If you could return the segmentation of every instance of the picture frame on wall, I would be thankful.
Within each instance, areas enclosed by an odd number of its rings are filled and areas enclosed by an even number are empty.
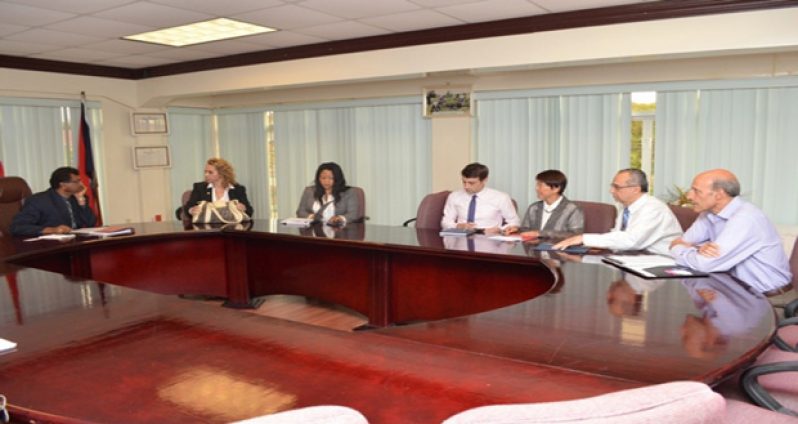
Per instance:
[[[471,116],[473,108],[473,102],[470,87],[460,87],[446,86],[444,87],[432,87],[423,89],[423,114],[426,118],[445,116]]]
[[[167,115],[166,113],[131,113],[131,131],[133,135],[154,134],[169,134],[169,129]]]
[[[171,167],[171,162],[169,146],[138,146],[133,148],[133,165],[134,169],[167,168]]]

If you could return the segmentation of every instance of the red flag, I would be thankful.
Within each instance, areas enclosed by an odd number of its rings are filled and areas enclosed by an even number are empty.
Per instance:
[[[78,168],[80,178],[86,190],[86,195],[87,203],[94,213],[97,219],[97,225],[102,226],[102,218],[98,195],[98,185],[91,146],[90,129],[86,120],[85,113],[85,104],[82,100],[81,105],[80,127],[78,149]]]
[[[5,173],[2,161],[0,161],[0,177],[4,177],[5,175]]]

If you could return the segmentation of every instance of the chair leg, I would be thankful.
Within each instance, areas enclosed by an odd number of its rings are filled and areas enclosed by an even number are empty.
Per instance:
[[[741,381],[742,388],[748,397],[756,404],[763,407],[786,415],[798,417],[798,413],[782,405],[759,384],[758,379],[760,376],[780,372],[794,372],[798,371],[798,361],[787,361],[785,362],[777,362],[755,366],[748,369],[742,374]]]

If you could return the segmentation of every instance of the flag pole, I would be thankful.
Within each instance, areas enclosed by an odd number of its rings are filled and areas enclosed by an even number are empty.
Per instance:
[[[102,214],[100,209],[98,183],[96,170],[94,166],[93,151],[91,145],[90,129],[85,114],[85,104],[86,98],[85,91],[81,91],[81,104],[80,123],[78,153],[78,167],[80,178],[86,190],[87,203],[94,213],[97,219],[97,224],[103,226]]]

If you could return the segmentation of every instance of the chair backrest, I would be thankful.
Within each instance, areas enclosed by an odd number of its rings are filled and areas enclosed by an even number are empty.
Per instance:
[[[354,223],[363,222],[369,219],[366,214],[366,203],[364,190],[360,187],[350,186],[350,190],[353,190],[358,199],[359,210],[358,211],[358,216],[362,218],[360,218],[355,220]]]
[[[13,176],[9,177],[0,177],[0,235],[9,235],[9,228],[14,215],[21,209],[25,199],[32,194],[31,190],[26,181],[20,177]]]
[[[686,231],[693,223],[699,214],[691,208],[687,207],[672,205],[668,205],[669,207],[676,217],[682,229],[682,231]]]
[[[646,422],[662,422],[688,424],[724,423],[725,403],[723,397],[703,383],[679,381],[620,391],[600,396],[568,401],[507,405],[484,406],[462,412],[445,420],[443,424],[488,423],[500,423],[518,422],[542,424],[546,423],[573,424],[604,424],[608,423],[627,424]]]
[[[446,200],[451,191],[447,190],[446,190],[426,195],[418,206],[415,225],[416,228],[434,229],[441,230],[441,222],[443,215],[443,211]]]
[[[583,209],[584,215],[585,233],[603,233],[608,232],[614,227],[617,213],[617,208],[613,205],[598,202],[582,201],[572,201]]]
[[[187,190],[182,193],[181,198],[180,206],[176,209],[175,213],[178,220],[185,222],[190,222],[191,218],[190,214],[188,212],[185,207],[189,200],[192,192],[192,190]]]

